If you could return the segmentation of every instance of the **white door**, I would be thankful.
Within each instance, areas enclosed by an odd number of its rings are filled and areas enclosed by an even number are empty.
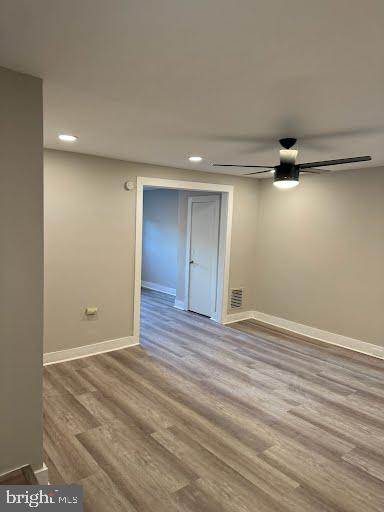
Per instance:
[[[219,234],[220,196],[203,196],[201,197],[190,197],[188,201],[187,259],[187,285],[188,309],[194,312],[211,317],[213,316],[216,310],[217,282],[218,254]]]

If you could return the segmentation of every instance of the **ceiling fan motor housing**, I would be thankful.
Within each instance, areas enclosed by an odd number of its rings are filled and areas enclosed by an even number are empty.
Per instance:
[[[299,170],[297,166],[288,164],[281,164],[275,167],[274,181],[298,181],[299,179]]]

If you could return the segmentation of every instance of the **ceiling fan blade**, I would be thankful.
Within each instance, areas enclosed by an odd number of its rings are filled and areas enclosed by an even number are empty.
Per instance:
[[[311,170],[307,170],[307,169],[300,170],[300,173],[316,174],[327,173],[331,173],[332,171],[325,169],[311,168]]]
[[[212,164],[212,166],[227,167],[237,167],[252,168],[256,168],[273,169],[274,167],[275,166],[270,166],[254,165],[250,165],[232,164]]]
[[[269,173],[273,172],[272,168],[271,170],[257,171],[250,173],[243,174],[244,176],[251,175],[259,174],[264,173]]]
[[[363,156],[359,157],[347,158],[314,162],[299,164],[296,166],[300,169],[305,169],[326,166],[342,164],[358,162],[366,161],[370,161],[372,159],[371,156]]]

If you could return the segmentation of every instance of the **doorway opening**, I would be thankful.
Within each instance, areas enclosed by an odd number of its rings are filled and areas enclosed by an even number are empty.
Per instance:
[[[228,299],[230,244],[232,221],[233,187],[225,185],[139,177],[137,183],[135,277],[134,324],[134,335],[139,341],[140,323],[141,289],[149,289],[154,293],[165,293],[168,302],[173,304],[175,308],[198,313],[222,324],[226,319]]]

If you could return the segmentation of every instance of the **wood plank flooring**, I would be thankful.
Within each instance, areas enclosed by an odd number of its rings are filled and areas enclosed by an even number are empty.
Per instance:
[[[141,346],[44,367],[45,457],[51,482],[81,483],[84,487],[86,511],[99,512],[375,512],[384,511],[384,362],[339,348],[305,342],[260,328],[251,322],[242,322],[225,328],[201,316],[173,309],[171,298],[158,292],[143,291]]]

